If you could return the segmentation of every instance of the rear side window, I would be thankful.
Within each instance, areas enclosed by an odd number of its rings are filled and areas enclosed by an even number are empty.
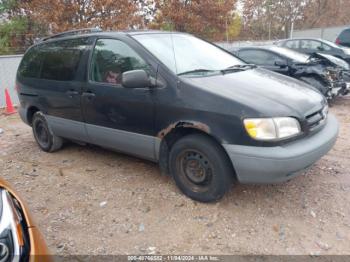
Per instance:
[[[23,77],[32,78],[38,78],[40,75],[41,66],[42,62],[42,58],[43,58],[40,51],[38,47],[34,47],[30,49],[29,49],[24,56],[20,65],[18,71],[19,76]]]
[[[350,42],[350,30],[348,29],[346,30],[345,30],[340,34],[339,39],[341,42]]]
[[[87,39],[81,38],[79,39],[74,39],[62,41],[51,43],[44,45],[41,51],[43,58],[43,63],[41,73],[41,78],[44,79],[60,81],[70,81],[75,79],[76,75],[82,55],[85,50],[89,44]]]

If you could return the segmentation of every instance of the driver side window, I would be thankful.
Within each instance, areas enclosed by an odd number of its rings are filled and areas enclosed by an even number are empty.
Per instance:
[[[98,39],[93,52],[91,69],[90,80],[96,82],[107,83],[116,85],[121,84],[121,78],[123,73],[128,71],[141,69],[145,71],[150,74],[150,69],[146,62],[131,48],[126,44],[120,40],[112,39]]]

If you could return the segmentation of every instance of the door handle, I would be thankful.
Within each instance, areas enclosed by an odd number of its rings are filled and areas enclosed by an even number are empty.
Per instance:
[[[83,91],[82,96],[87,98],[90,99],[94,98],[96,96],[95,93],[89,92],[84,92]]]
[[[79,92],[74,90],[70,90],[65,93],[71,98],[74,96],[79,95]]]

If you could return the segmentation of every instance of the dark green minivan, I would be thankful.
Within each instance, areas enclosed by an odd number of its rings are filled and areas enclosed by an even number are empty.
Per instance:
[[[209,202],[221,198],[234,182],[247,183],[274,183],[289,180],[314,163],[331,149],[337,138],[338,128],[337,120],[328,111],[327,103],[324,97],[305,83],[245,63],[233,55],[212,44],[185,33],[154,31],[110,32],[92,32],[74,31],[47,38],[32,47],[26,52],[18,70],[17,85],[20,101],[20,115],[25,122],[32,126],[35,139],[42,150],[50,152],[60,149],[66,140],[94,144],[159,163],[162,173],[171,175],[180,189],[188,196],[198,201]]]

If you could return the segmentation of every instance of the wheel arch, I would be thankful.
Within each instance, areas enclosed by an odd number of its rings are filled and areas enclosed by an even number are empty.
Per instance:
[[[220,138],[211,132],[211,130],[208,125],[200,122],[190,121],[180,121],[170,125],[166,128],[160,131],[157,137],[161,139],[158,152],[157,151],[159,166],[162,174],[170,175],[169,168],[169,163],[168,163],[170,151],[173,145],[180,139],[188,135],[194,134],[198,134],[203,135],[214,141],[218,144],[225,154],[232,168],[234,175],[234,179],[237,179],[235,170],[233,165],[226,151],[222,145],[222,142]]]
[[[36,112],[41,111],[42,110],[38,109],[40,108],[34,105],[30,106],[29,106],[26,113],[26,118],[29,125],[31,126],[32,124],[33,117]]]

